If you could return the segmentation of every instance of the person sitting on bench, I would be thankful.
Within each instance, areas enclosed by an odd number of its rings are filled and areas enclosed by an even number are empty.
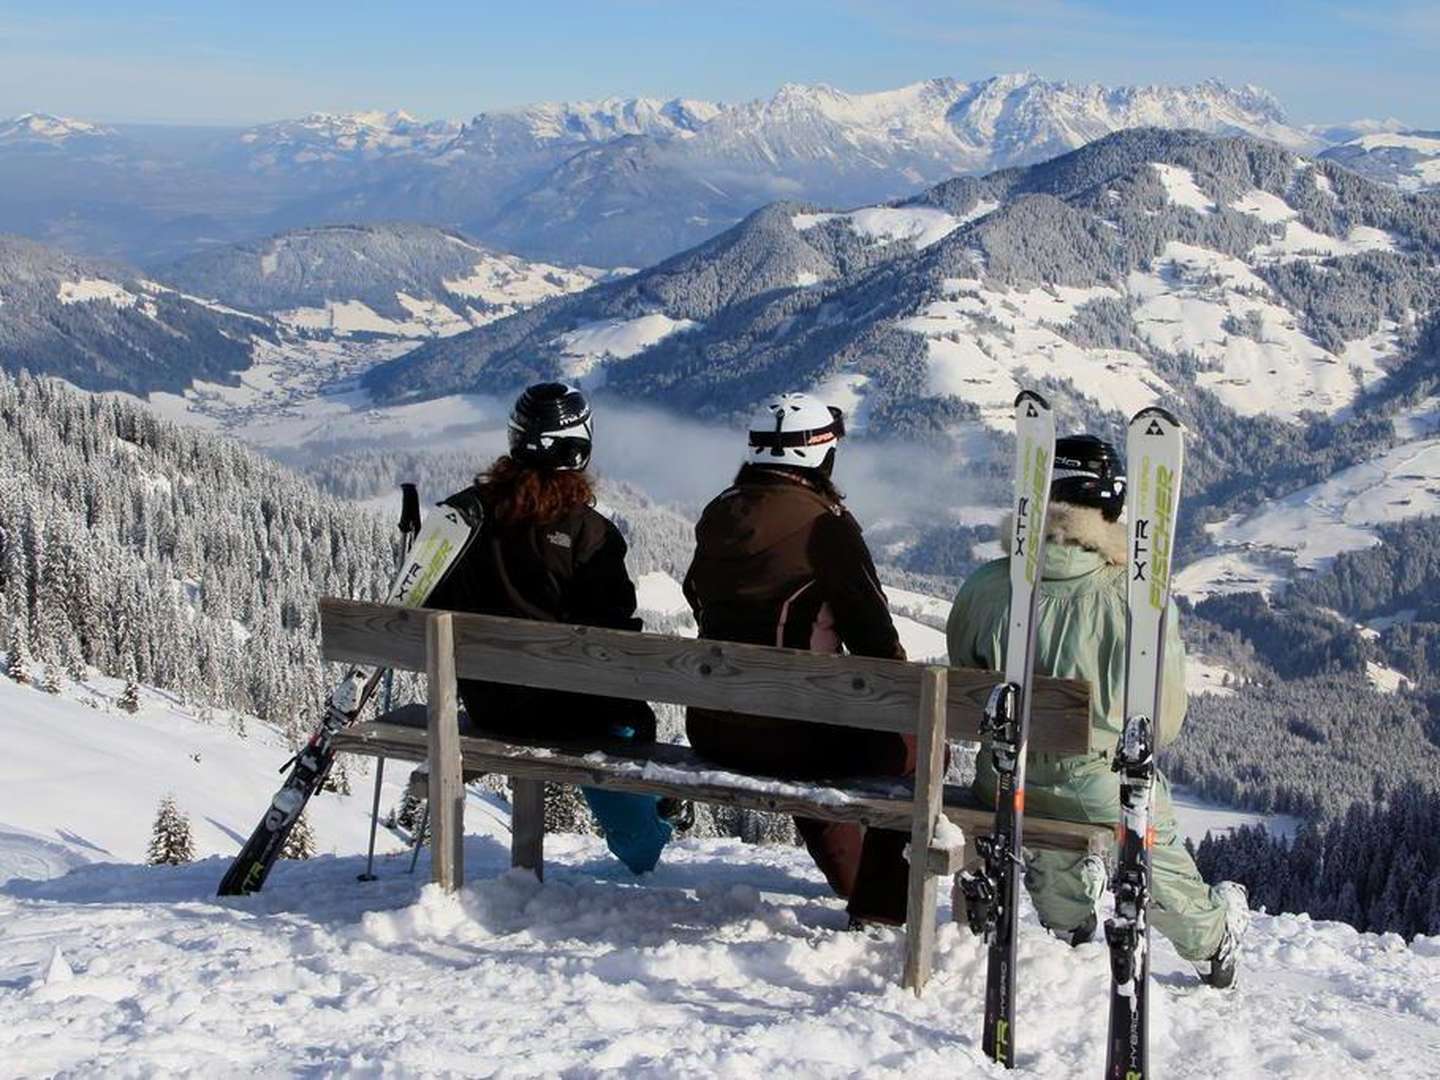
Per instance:
[[[499,457],[470,487],[445,501],[483,523],[478,535],[425,605],[431,608],[638,631],[636,589],[626,569],[627,544],[613,523],[594,509],[594,487],[587,471],[592,449],[592,410],[579,389],[560,382],[529,386],[517,400],[509,420],[509,454]],[[473,726],[510,742],[597,742],[654,743],[656,731],[655,715],[644,702],[462,679],[458,688]],[[583,788],[584,797],[602,828],[610,850],[637,875],[653,869],[673,832],[653,796]]]
[[[706,507],[695,529],[697,548],[683,586],[703,639],[794,647],[902,660],[906,658],[860,529],[831,480],[837,445],[844,432],[843,416],[809,395],[783,394],[761,409],[750,427],[748,456],[733,484]],[[696,753],[737,770],[801,779],[914,774],[915,740],[897,734],[690,707],[686,733]],[[907,865],[903,853],[909,834],[797,817],[794,824],[816,863],[838,895],[847,898],[852,927],[871,921],[903,926],[906,910]]]

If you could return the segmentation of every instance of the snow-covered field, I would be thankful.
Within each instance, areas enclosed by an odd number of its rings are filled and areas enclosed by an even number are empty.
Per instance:
[[[246,719],[246,738],[238,738],[231,714],[219,712],[205,722],[169,694],[142,687],[140,711],[132,715],[114,705],[124,683],[104,676],[92,676],[82,685],[71,684],[56,696],[0,678],[0,744],[6,747],[0,774],[0,880],[36,860],[72,864],[100,861],[143,861],[159,800],[169,792],[189,818],[197,855],[233,854],[257,823],[266,801],[280,783],[278,769],[291,752],[280,735],[251,717]],[[307,812],[320,852],[363,852],[368,835],[372,777],[366,760],[351,761],[351,796],[328,793],[312,801]],[[383,808],[398,803],[409,768],[393,765],[387,772]],[[377,843],[380,851],[401,851],[401,840],[382,830]],[[33,836],[44,839],[40,848],[31,844]]]
[[[359,884],[369,791],[358,776],[350,799],[324,795],[311,805],[321,849],[340,853],[279,865],[261,896],[221,900],[212,895],[228,859],[274,786],[283,748],[259,731],[240,742],[222,721],[202,725],[165,697],[147,690],[137,717],[104,708],[119,684],[99,677],[56,698],[0,679],[0,791],[0,1076],[331,1074],[555,1076],[880,1076],[914,1074],[998,1075],[977,1049],[985,965],[982,945],[950,921],[944,896],[935,981],[921,1000],[898,987],[904,935],[892,930],[846,933],[843,909],[799,848],[750,846],[734,840],[680,840],[654,874],[634,880],[593,837],[550,836],[545,884],[509,870],[506,820],[485,796],[468,801],[467,889],[451,898],[426,885],[427,858],[411,878],[398,840],[382,831],[378,882]],[[1302,916],[1258,916],[1244,950],[1244,980],[1233,994],[1201,988],[1166,943],[1156,947],[1153,1048],[1166,1076],[1423,1077],[1440,1073],[1440,940],[1367,935]],[[1100,1073],[1108,960],[1099,942],[1074,951],[1043,934],[1027,909],[1020,945],[1019,1076],[1091,1076]],[[189,813],[203,861],[175,869],[138,866],[159,794],[169,789]],[[1250,820],[1178,793],[1177,802],[1189,835]]]
[[[934,982],[921,1000],[898,987],[904,936],[897,932],[846,933],[843,911],[800,851],[728,841],[681,841],[654,874],[636,882],[592,838],[552,837],[546,883],[509,871],[504,831],[483,821],[472,827],[465,854],[471,884],[457,897],[445,896],[403,871],[403,858],[383,859],[377,883],[357,884],[358,856],[280,865],[262,896],[221,902],[212,896],[221,859],[172,870],[103,863],[48,880],[15,879],[0,887],[0,1071],[7,1075],[350,1074],[544,1076],[803,1076],[1000,1075],[977,1050],[985,965],[981,943],[947,920],[941,926]],[[1165,943],[1156,949],[1152,1045],[1159,1073],[1175,1077],[1426,1077],[1440,1069],[1440,940],[1403,941],[1291,916],[1259,916],[1244,950],[1242,983],[1230,994],[1203,989]],[[1098,942],[1074,951],[1042,933],[1027,910],[1020,943],[1019,1076],[1095,1076],[1101,1072],[1108,957]]]
[[[1340,470],[1323,481],[1270,501],[1249,514],[1233,516],[1205,527],[1217,552],[1189,564],[1176,577],[1179,592],[1195,600],[1217,593],[1254,590],[1268,593],[1281,589],[1294,571],[1321,571],[1339,554],[1380,544],[1379,526],[1440,512],[1440,438],[1434,437],[1435,401],[1430,400],[1395,421],[1398,434],[1411,439],[1369,460]]]

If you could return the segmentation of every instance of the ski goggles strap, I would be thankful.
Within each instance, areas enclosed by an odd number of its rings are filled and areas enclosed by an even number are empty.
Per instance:
[[[837,440],[845,436],[845,426],[843,412],[835,406],[828,406],[832,421],[823,427],[789,431],[750,431],[749,444],[752,448],[778,450],[826,444]]]

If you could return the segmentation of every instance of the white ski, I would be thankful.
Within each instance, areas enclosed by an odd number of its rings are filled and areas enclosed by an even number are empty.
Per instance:
[[[1151,816],[1155,770],[1154,756],[1162,702],[1164,650],[1170,604],[1172,557],[1183,467],[1183,430],[1173,414],[1154,406],[1135,414],[1127,433],[1128,622],[1125,697],[1125,724],[1113,764],[1120,777],[1121,826],[1118,865],[1112,884],[1116,913],[1105,925],[1111,957],[1112,978],[1106,1076],[1112,1080],[1145,1080],[1148,1076],[1148,1010],[1150,858],[1153,835]]]
[[[331,744],[334,734],[357,718],[382,680],[384,669],[350,668],[331,692],[321,721],[305,746],[294,756],[287,778],[273,797],[267,811],[223,877],[218,890],[219,895],[243,895],[260,890],[289,833],[311,797],[323,782],[335,757]],[[458,508],[443,503],[429,516],[415,537],[386,596],[386,603],[409,607],[420,606],[462,554],[479,528],[479,523],[468,521]]]
[[[1005,682],[991,691],[982,726],[997,777],[994,831],[975,840],[983,864],[981,870],[962,874],[959,881],[970,929],[989,944],[982,1048],[989,1057],[1011,1068],[1014,1064],[1015,973],[1018,906],[1022,859],[1025,771],[1034,660],[1036,610],[1043,571],[1045,528],[1054,458],[1055,430],[1053,413],[1045,399],[1032,391],[1022,391],[1015,401],[1016,445],[1009,562],[1010,606],[1005,655]]]

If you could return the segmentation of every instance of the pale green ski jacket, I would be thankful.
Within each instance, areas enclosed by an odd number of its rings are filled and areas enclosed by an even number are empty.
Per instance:
[[[1047,520],[1045,562],[1038,606],[1036,673],[1085,680],[1091,687],[1090,723],[1095,732],[1092,741],[1099,753],[1081,760],[1031,753],[1030,782],[1044,784],[1053,767],[1071,773],[1102,766],[1116,745],[1123,726],[1126,623],[1126,536],[1123,524],[1106,522],[1098,510],[1052,503]],[[980,568],[963,583],[946,624],[951,665],[1003,671],[1009,607],[1008,559],[999,559]],[[1172,602],[1168,621],[1162,706],[1157,724],[1162,747],[1177,738],[1186,712],[1184,651],[1179,636],[1178,614]]]

